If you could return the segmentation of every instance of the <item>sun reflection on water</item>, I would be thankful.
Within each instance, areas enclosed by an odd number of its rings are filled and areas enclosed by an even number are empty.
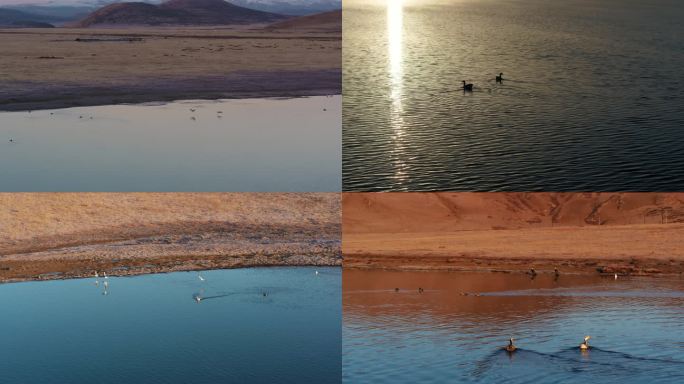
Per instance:
[[[392,162],[395,168],[394,179],[399,182],[405,180],[407,175],[406,170],[407,165],[401,160],[405,147],[405,137],[402,100],[403,94],[403,0],[387,0],[387,25],[388,55],[390,82],[390,87],[389,94],[391,105],[390,118],[390,122],[393,132],[392,137],[394,144],[390,154]]]

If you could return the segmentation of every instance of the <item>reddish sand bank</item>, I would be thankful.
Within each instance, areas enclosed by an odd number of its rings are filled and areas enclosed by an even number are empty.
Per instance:
[[[374,194],[348,193],[343,195],[343,250],[345,267],[358,268],[476,270],[503,271],[528,271],[533,268],[539,273],[552,272],[556,268],[564,272],[638,274],[680,273],[684,272],[684,194],[670,193],[393,193]]]

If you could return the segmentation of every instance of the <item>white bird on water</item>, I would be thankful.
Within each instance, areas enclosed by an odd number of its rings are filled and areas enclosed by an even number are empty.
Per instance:
[[[103,275],[105,279],[108,279],[108,277],[106,273],[107,272],[103,272]]]
[[[194,298],[197,303],[200,303],[202,299],[200,296],[195,296],[195,298]]]
[[[616,272],[614,275],[614,279],[617,280],[618,279],[618,275]]]
[[[199,274],[198,275],[199,280],[204,281],[206,280]]]
[[[316,270],[315,273],[317,275],[320,273]]]

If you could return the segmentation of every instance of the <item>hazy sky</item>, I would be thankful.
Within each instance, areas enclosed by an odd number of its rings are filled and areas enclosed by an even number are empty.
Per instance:
[[[111,3],[122,0],[0,0],[0,6],[5,5],[28,4],[40,4],[63,5],[87,5]],[[330,3],[341,2],[341,0],[252,0],[256,3],[280,3],[301,4],[324,3]],[[123,0],[127,1],[161,2],[163,0]]]

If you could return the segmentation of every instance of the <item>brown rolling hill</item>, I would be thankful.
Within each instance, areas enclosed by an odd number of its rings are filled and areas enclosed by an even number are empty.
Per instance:
[[[289,16],[255,10],[238,6],[222,0],[170,0],[158,5],[136,2],[111,4],[95,11],[73,26],[80,27],[109,26],[163,26],[182,25],[186,26],[203,25],[225,25],[271,23],[288,19]]]
[[[343,227],[345,233],[445,232],[462,230],[501,229],[511,229],[562,226],[604,226],[638,224],[648,224],[684,222],[684,193],[380,193],[344,193],[343,198]]]
[[[268,26],[267,29],[272,30],[322,30],[328,32],[336,32],[341,33],[342,29],[342,10],[334,10],[290,19],[274,23]]]

